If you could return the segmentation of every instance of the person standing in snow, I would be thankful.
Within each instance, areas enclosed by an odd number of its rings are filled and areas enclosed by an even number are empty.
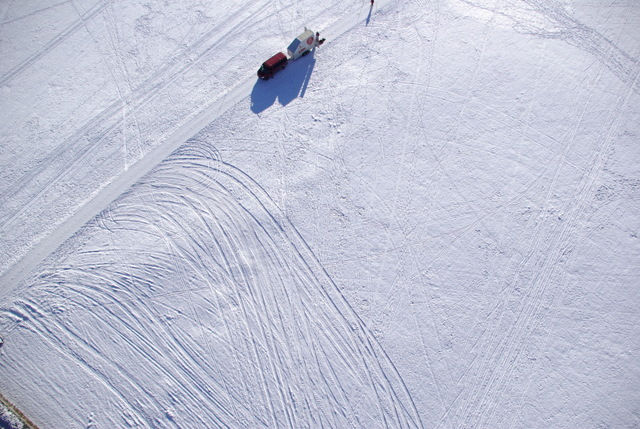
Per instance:
[[[374,0],[371,0],[371,8],[373,6],[374,2]]]

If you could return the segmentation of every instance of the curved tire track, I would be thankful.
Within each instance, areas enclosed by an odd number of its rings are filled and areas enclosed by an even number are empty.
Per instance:
[[[73,362],[115,390],[114,394],[132,406],[136,419],[155,426],[196,425],[227,427],[378,427],[417,428],[423,425],[399,372],[320,265],[306,243],[261,187],[240,171],[218,160],[205,143],[191,142],[170,157],[86,227],[82,235],[92,238],[42,272],[32,283],[23,298],[1,309],[0,324],[34,331],[41,341],[51,343]],[[170,313],[184,314],[186,308],[194,317],[179,316],[175,325],[167,321]],[[72,395],[62,399],[76,403],[82,411],[83,399]],[[170,408],[177,410],[168,422],[161,413]],[[20,362],[22,374],[31,363],[27,360]],[[36,313],[27,302],[41,303]],[[13,314],[26,314],[18,323]],[[12,375],[17,368],[2,368]]]

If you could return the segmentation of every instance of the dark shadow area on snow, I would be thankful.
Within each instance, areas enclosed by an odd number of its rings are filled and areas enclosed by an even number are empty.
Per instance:
[[[371,5],[368,15],[366,19],[365,25],[368,26],[369,23],[371,18],[373,7],[373,5]]]
[[[314,57],[315,49],[306,56],[290,61],[285,69],[276,73],[273,78],[265,81],[258,78],[256,83],[253,88],[251,95],[251,110],[256,114],[262,112],[274,104],[277,99],[281,105],[285,106],[297,97],[304,97],[316,61]]]

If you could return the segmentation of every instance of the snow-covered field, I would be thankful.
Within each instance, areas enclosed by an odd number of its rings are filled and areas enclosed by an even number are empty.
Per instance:
[[[377,0],[371,9],[369,0],[195,0],[190,2],[116,0],[18,1],[0,1],[0,321],[0,392],[42,428],[116,427],[351,428],[639,428],[640,422],[640,4],[635,0]],[[288,45],[307,25],[328,41],[266,82],[255,78],[260,63]]]

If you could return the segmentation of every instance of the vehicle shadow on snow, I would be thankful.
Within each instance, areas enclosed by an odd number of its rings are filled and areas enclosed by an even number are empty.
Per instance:
[[[315,52],[311,51],[308,55],[289,62],[286,68],[275,74],[273,78],[265,81],[261,79],[257,79],[251,94],[251,110],[257,114],[262,112],[274,104],[277,99],[281,105],[285,106],[297,97],[304,97],[316,61],[314,56]]]

